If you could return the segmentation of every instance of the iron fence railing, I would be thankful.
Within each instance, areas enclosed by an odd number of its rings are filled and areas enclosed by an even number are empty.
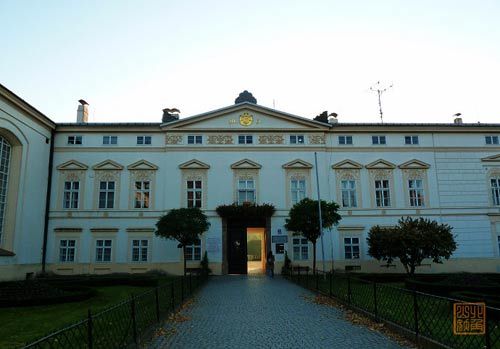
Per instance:
[[[436,344],[444,348],[468,349],[473,348],[500,349],[500,309],[486,306],[486,335],[453,335],[453,304],[462,301],[455,299],[428,294],[391,285],[357,278],[347,273],[336,273],[317,271],[315,275],[306,268],[295,267],[285,277],[300,285],[323,295],[337,299],[348,306],[366,314],[375,320],[385,322],[413,337],[418,345],[424,342]]]
[[[206,281],[206,276],[195,274],[189,274],[185,277],[180,277],[138,295],[132,295],[130,299],[123,301],[95,314],[89,309],[86,318],[69,326],[54,332],[27,345],[23,348],[57,349],[62,348],[85,348],[92,349],[103,348],[107,349],[134,346],[138,346],[141,339],[154,324],[158,323],[170,313],[175,311],[184,301],[189,296]]]

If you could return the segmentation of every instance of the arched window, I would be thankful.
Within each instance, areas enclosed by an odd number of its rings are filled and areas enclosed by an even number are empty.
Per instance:
[[[5,219],[5,215],[7,199],[8,183],[11,152],[11,146],[7,140],[4,137],[0,136],[0,245],[2,244]]]

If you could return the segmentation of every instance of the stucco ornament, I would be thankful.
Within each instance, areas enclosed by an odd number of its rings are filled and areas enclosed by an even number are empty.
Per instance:
[[[212,135],[208,136],[208,144],[233,144],[233,137],[230,135]]]
[[[83,176],[84,176],[84,172],[82,171],[64,171],[66,172],[64,176],[65,180],[68,181],[80,181]]]
[[[393,171],[388,169],[373,169],[369,170],[372,177],[376,180],[381,180],[388,179],[392,178],[392,175]]]
[[[175,144],[173,145],[180,144],[182,141],[182,136],[180,135],[166,135],[166,144]]]
[[[308,136],[309,140],[309,143],[312,144],[325,144],[325,135],[310,135]]]
[[[118,177],[119,179],[120,172],[115,170],[97,170],[96,173],[96,179],[102,181],[117,181]]]
[[[151,170],[130,170],[133,180],[138,181],[151,181],[153,176],[153,171]]]
[[[420,180],[424,179],[425,174],[425,170],[421,169],[404,169],[403,171],[409,180],[410,179],[420,179]]]
[[[259,143],[262,144],[284,144],[284,137],[281,135],[262,135],[260,136],[259,137]]]
[[[245,126],[250,126],[253,122],[253,116],[247,112],[242,113],[239,118],[240,125]]]
[[[336,169],[337,176],[338,176],[340,180],[355,180],[360,178],[360,171],[357,169],[338,169],[337,171]]]

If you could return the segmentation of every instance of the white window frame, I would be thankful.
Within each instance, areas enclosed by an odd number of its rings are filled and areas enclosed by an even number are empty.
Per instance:
[[[424,183],[423,179],[408,179],[407,183],[408,187],[408,193],[409,203],[410,207],[421,207],[425,206]]]
[[[187,179],[186,182],[186,204],[188,208],[194,208],[192,207],[201,208],[203,205],[203,181],[200,179]],[[199,183],[199,187],[197,186]]]
[[[116,191],[116,181],[99,181],[98,194],[98,203],[97,207],[100,209],[114,209],[115,207]],[[101,204],[101,194],[105,195],[104,205],[102,207]],[[109,199],[110,194],[112,196],[111,207],[109,204],[110,200]],[[111,182],[112,184],[113,182],[113,187],[111,190],[109,187]],[[105,188],[101,188],[103,183],[105,183]]]
[[[497,135],[486,135],[485,138],[485,144],[488,145],[499,145],[499,136]]]
[[[194,243],[190,245],[186,245],[184,248],[184,258],[188,261],[201,261],[202,253],[202,246],[201,239],[198,238]]]
[[[95,262],[98,263],[109,263],[113,261],[113,239],[109,238],[99,238],[95,240]],[[108,251],[109,249],[109,259],[105,258],[107,249]],[[109,242],[109,245],[107,245],[107,242]]]
[[[494,178],[490,178],[490,183],[492,199],[492,202],[494,206],[500,206],[500,177],[492,177]]]
[[[385,145],[387,144],[386,140],[386,136],[384,135],[372,135],[372,145]]]
[[[79,204],[80,194],[79,196],[80,188],[80,181],[64,181],[63,186],[63,209],[77,209],[79,208]],[[69,184],[70,188],[67,188],[67,184]],[[77,185],[77,188],[74,188],[75,185]],[[68,195],[68,199],[67,201],[67,197]]]
[[[0,171],[0,221],[0,246],[2,245],[3,239],[2,240],[6,219],[6,211],[8,200],[7,200],[9,185],[10,166],[12,159],[11,144],[4,137],[0,136],[0,158],[2,165]]]
[[[150,244],[149,239],[143,238],[133,238],[131,241],[131,261],[136,263],[147,262],[149,261],[149,248]]]
[[[67,144],[70,145],[82,145],[83,143],[83,137],[80,135],[71,135],[67,137]]]
[[[118,143],[118,136],[110,135],[104,135],[102,140],[102,144],[105,145],[117,145]]]
[[[302,261],[307,260],[309,260],[309,242],[306,238],[302,237],[292,237],[292,242],[293,260],[297,261],[302,260]]]
[[[152,137],[150,136],[144,135],[142,136],[137,136],[136,140],[136,144],[139,145],[151,145],[152,143]]]
[[[238,144],[246,145],[253,144],[253,135],[243,134],[239,135],[238,136]]]
[[[302,145],[305,144],[305,136],[303,135],[290,135],[289,142],[290,140],[290,144],[298,144]]]
[[[187,138],[187,143],[190,145],[196,145],[203,144],[203,136],[201,135],[188,135]]]
[[[293,205],[299,202],[305,198],[306,198],[306,180],[304,179],[290,179],[290,184],[291,204]]]
[[[391,199],[390,180],[386,179],[381,179],[379,180],[375,180],[374,182],[375,196],[375,203],[376,207],[390,207],[391,205]],[[377,182],[380,182],[380,187],[377,187]],[[384,186],[385,183],[387,183],[387,186]]]
[[[341,145],[353,145],[353,136],[351,135],[339,135],[338,138],[338,144]]]
[[[72,263],[76,261],[76,246],[77,242],[76,239],[63,238],[65,239],[59,239],[59,253],[58,262],[61,263]],[[70,255],[73,258],[69,258]],[[64,254],[64,259],[63,257]]]
[[[257,202],[256,193],[256,181],[253,179],[238,179],[237,184],[238,188],[237,189],[237,200],[240,205],[246,202],[255,203]],[[240,194],[244,194],[244,196],[245,200],[240,200]],[[253,197],[253,200],[249,200],[248,201],[250,192]],[[251,183],[251,186],[248,185]]]
[[[134,181],[134,209],[149,209],[151,205],[151,181],[147,180],[142,181]]]
[[[344,252],[344,259],[347,260],[357,260],[361,259],[361,248],[360,237],[358,236],[344,236],[343,238]],[[354,251],[357,249],[357,252]],[[357,242],[354,241],[356,240]]]
[[[342,207],[349,208],[354,208],[358,206],[357,203],[356,180],[352,179],[345,179],[340,181],[341,185],[341,197]]]
[[[417,135],[405,135],[404,138],[404,144],[407,145],[419,145],[419,136]]]

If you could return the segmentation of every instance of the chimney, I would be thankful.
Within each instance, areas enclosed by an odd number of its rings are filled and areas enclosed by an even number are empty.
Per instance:
[[[88,121],[88,104],[85,100],[81,99],[79,101],[80,105],[78,106],[77,113],[77,123],[87,123]]]
[[[338,119],[337,118],[338,114],[336,113],[331,113],[330,115],[329,113],[328,123],[331,124],[336,124],[338,123]]]
[[[315,117],[314,116],[314,120],[319,122],[328,123],[328,113],[329,112],[325,111],[323,112]]]
[[[463,122],[462,118],[457,117],[457,118],[454,119],[454,124],[463,124]]]
[[[179,115],[180,111],[176,108],[164,108],[163,111],[162,122],[165,123],[166,123],[179,120]]]

